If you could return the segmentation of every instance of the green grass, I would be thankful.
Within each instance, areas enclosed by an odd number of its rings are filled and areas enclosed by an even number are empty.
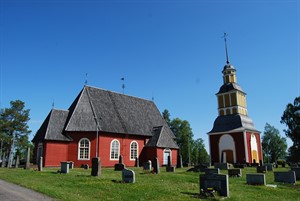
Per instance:
[[[117,172],[110,168],[103,168],[101,177],[90,177],[91,170],[77,169],[70,170],[70,174],[56,174],[58,168],[44,168],[44,171],[40,172],[32,170],[0,168],[0,178],[7,181],[18,184],[45,194],[58,200],[71,200],[69,201],[85,200],[89,201],[96,200],[164,200],[199,200],[199,173],[186,172],[186,168],[180,169],[176,169],[176,173],[169,173],[165,172],[165,168],[161,168],[161,173],[157,175],[145,172],[140,168],[129,168],[135,171],[136,177],[136,183],[130,184],[121,183],[121,172]],[[295,185],[285,184],[274,182],[274,173],[269,171],[266,175],[267,184],[276,184],[277,188],[265,186],[254,186],[246,184],[246,174],[256,172],[255,168],[244,168],[242,178],[229,178],[229,185],[230,197],[225,200],[253,200],[257,201],[262,200],[280,201],[285,200],[300,200],[300,182],[298,181]],[[288,171],[288,168],[279,168],[274,171]],[[221,171],[222,173],[227,174],[227,171]]]

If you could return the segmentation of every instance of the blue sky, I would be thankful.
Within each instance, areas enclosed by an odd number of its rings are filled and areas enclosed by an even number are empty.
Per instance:
[[[25,102],[27,108],[31,109],[29,125],[33,136],[51,109],[53,100],[57,109],[67,109],[83,87],[87,76],[88,85],[122,93],[122,84],[121,77],[125,77],[125,93],[150,100],[152,96],[160,111],[168,109],[172,118],[178,117],[189,121],[193,130],[194,138],[203,138],[207,144],[208,139],[206,133],[210,131],[217,116],[217,99],[215,95],[222,84],[222,69],[226,62],[224,44],[222,37],[224,32],[228,33],[229,60],[237,70],[237,80],[247,95],[248,112],[258,130],[263,132],[266,122],[276,127],[282,135],[285,127],[279,122],[286,105],[294,100],[300,93],[300,4],[298,0],[226,1],[106,1],[79,0],[68,1],[0,0],[0,108],[8,107],[11,100],[19,99]]]

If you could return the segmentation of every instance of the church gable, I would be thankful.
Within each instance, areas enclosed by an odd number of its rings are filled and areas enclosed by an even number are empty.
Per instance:
[[[177,149],[179,148],[174,139],[168,132],[168,130],[169,128],[164,126],[160,126],[158,127],[154,127],[153,130],[153,136],[148,142],[146,145],[146,147],[153,147],[166,148]]]

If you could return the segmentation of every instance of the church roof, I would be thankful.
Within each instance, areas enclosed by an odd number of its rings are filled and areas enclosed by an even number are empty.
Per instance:
[[[165,126],[164,132],[170,136],[175,137],[160,113],[153,101],[146,100],[93,87],[89,86],[85,86],[71,105],[68,111],[56,110],[52,110],[41,127],[33,141],[44,137],[41,133],[46,132],[45,139],[56,139],[60,140],[63,139],[68,140],[63,134],[64,133],[76,131],[97,131],[97,123],[98,125],[98,130],[101,131],[111,133],[127,134],[149,136],[149,137],[153,136],[153,128],[159,126]],[[53,132],[47,133],[45,127],[53,127]],[[54,120],[50,122],[52,114],[60,113],[60,116],[53,115]],[[61,138],[57,136],[62,135]]]
[[[37,132],[35,136],[32,141],[42,141],[43,139],[48,140],[67,141],[71,141],[71,139],[67,136],[63,134],[66,121],[69,112],[64,110],[62,110],[52,109],[48,115],[40,128]]]
[[[251,118],[247,116],[239,114],[233,114],[235,115],[230,115],[218,116],[215,121],[214,124],[213,128],[208,134],[214,133],[225,132],[236,132],[245,131],[245,130],[258,132],[254,126],[253,122]]]
[[[218,94],[217,92],[217,96],[219,94],[228,92],[233,90],[237,90],[245,94],[247,94],[242,90],[241,86],[236,83],[225,83],[227,84],[223,84],[220,88]]]
[[[145,146],[148,147],[153,147],[170,148],[177,149],[179,148],[175,141],[174,142],[174,137],[170,131],[169,127],[164,126],[160,126],[158,127],[154,127],[153,130],[153,136],[148,142]]]

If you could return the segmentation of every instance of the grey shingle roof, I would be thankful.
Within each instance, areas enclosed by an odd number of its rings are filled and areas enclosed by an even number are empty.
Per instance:
[[[68,115],[69,111],[62,110],[52,109],[45,120],[40,128],[37,132],[35,136],[32,141],[35,142],[40,142],[43,140],[49,140],[66,141],[70,141],[71,139],[67,136],[62,133],[64,133],[64,129]]]
[[[170,135],[169,127],[164,126],[160,126],[158,127],[154,127],[153,130],[153,136],[148,142],[145,146],[148,147],[153,147],[170,148],[177,149],[179,148],[174,139],[174,136]]]
[[[143,99],[117,93],[89,86],[85,86],[79,96],[76,106],[72,112],[70,119],[65,130],[68,131],[96,131],[97,125],[94,117],[96,117],[98,121],[100,131],[115,133],[133,134],[140,135],[152,136],[152,129],[156,126],[168,126],[153,102],[148,100]],[[170,130],[171,135],[174,135]]]
[[[242,90],[241,86],[236,83],[225,83],[227,84],[223,84],[220,88],[218,93],[216,94],[225,93],[233,90],[237,90],[244,93],[245,95],[246,93]]]
[[[258,132],[254,126],[253,122],[251,118],[247,116],[238,114],[234,114],[236,115],[230,115],[218,116],[215,121],[214,124],[213,128],[208,134],[214,133],[225,132],[237,132],[246,130]]]

